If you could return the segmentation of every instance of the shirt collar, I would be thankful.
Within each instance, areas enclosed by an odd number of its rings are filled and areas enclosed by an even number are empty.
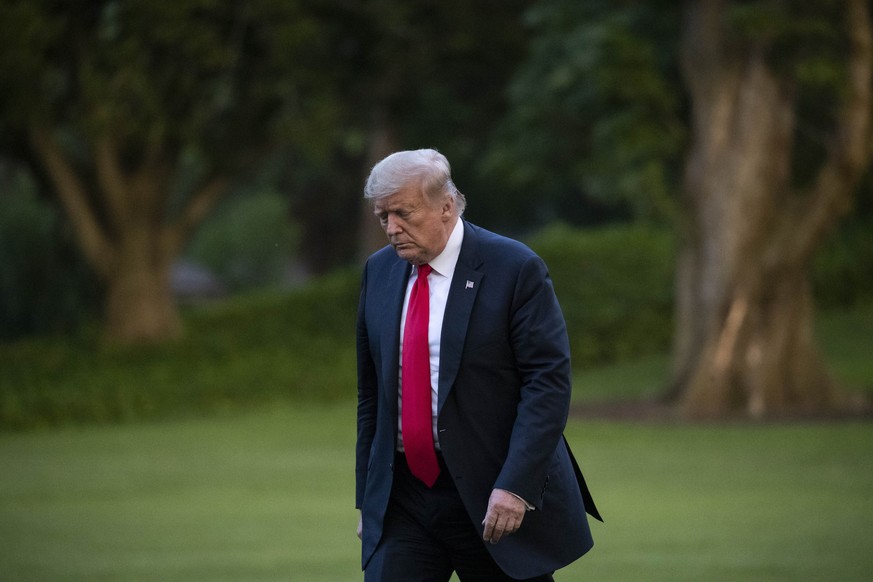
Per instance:
[[[446,277],[451,277],[458,261],[463,240],[464,232],[463,223],[462,219],[458,218],[444,249],[439,255],[428,263],[436,273]]]

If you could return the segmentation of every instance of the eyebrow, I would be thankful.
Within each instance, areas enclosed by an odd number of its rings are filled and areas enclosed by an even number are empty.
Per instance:
[[[376,204],[374,204],[374,213],[377,214],[384,213],[399,212],[403,211],[407,212],[415,210],[420,205],[416,204],[409,206],[399,204],[391,205],[380,207]]]

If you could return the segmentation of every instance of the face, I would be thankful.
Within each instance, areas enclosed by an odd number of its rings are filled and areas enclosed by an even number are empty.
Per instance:
[[[417,184],[406,187],[391,195],[375,201],[374,211],[387,235],[390,243],[400,257],[417,266],[429,262],[443,251],[457,219],[454,212],[454,200],[448,195],[439,203],[428,200]]]

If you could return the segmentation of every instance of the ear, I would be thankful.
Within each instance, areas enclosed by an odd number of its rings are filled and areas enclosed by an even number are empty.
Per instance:
[[[446,196],[445,200],[442,205],[441,210],[441,217],[444,222],[446,222],[451,219],[454,215],[455,206],[455,202],[454,198],[450,196]]]

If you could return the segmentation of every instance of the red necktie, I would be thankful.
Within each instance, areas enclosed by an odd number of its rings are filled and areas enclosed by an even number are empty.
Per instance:
[[[429,487],[433,486],[440,471],[435,451],[432,430],[432,410],[429,347],[428,342],[429,302],[429,288],[427,278],[432,269],[428,264],[418,267],[418,276],[411,291],[405,324],[402,352],[402,433],[406,459],[411,472]]]

